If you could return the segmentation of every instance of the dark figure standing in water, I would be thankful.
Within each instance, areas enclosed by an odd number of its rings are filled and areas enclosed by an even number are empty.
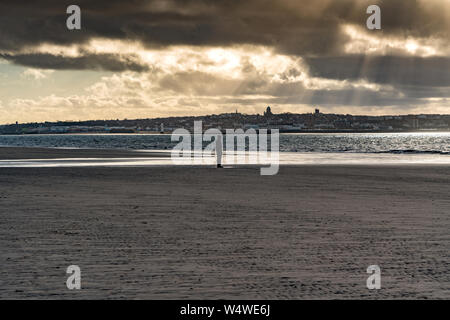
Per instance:
[[[216,143],[215,148],[216,146],[216,154],[217,168],[223,168],[222,163],[223,144],[223,139],[222,134],[218,134],[216,137],[215,141]]]

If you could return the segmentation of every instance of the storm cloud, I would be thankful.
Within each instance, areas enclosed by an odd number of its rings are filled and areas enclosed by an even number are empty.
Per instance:
[[[0,54],[0,58],[10,61],[16,64],[37,68],[61,70],[104,70],[116,72],[120,72],[128,70],[139,72],[148,71],[149,69],[148,65],[145,65],[138,62],[136,57],[130,56],[123,57],[119,55],[111,54],[93,54],[83,55],[79,57],[69,57],[47,54],[35,53],[37,54],[18,54],[14,55],[6,54]]]
[[[310,1],[288,0],[249,0],[243,1],[221,0],[147,0],[121,1],[117,0],[75,1],[82,9],[82,30],[78,32],[69,32],[65,27],[66,9],[73,1],[44,0],[31,4],[24,4],[20,1],[3,0],[0,4],[2,15],[0,22],[0,50],[16,50],[26,46],[39,44],[44,42],[65,45],[85,42],[94,37],[138,40],[149,47],[173,45],[208,45],[220,46],[236,44],[254,44],[274,47],[282,52],[299,55],[310,54],[329,54],[341,52],[348,37],[340,27],[347,24],[365,26],[367,16],[365,12],[368,5],[377,3],[382,9],[382,32],[378,32],[380,36],[391,35],[440,38],[448,40],[448,32],[450,28],[450,3],[445,0],[320,0]]]
[[[326,57],[317,57],[305,59],[310,68],[312,76],[342,80],[347,80],[365,79],[374,83],[398,85],[399,84],[417,86],[432,86],[439,87],[450,86],[450,57],[430,57],[426,58],[416,57],[378,56],[348,55],[350,56]]]

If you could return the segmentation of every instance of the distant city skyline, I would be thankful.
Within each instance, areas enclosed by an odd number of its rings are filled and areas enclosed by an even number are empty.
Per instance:
[[[98,119],[132,119],[177,116],[200,116],[238,111],[247,114],[262,114],[268,105],[273,106],[276,112],[306,113],[318,108],[327,113],[362,115],[450,114],[450,0],[385,1],[379,0],[320,0],[314,1],[282,0],[261,2],[257,0],[239,1],[192,1],[170,0],[138,1],[94,1],[80,0],[76,3],[81,9],[81,30],[66,30],[67,8],[73,2],[44,0],[37,5],[5,0],[0,3],[0,9],[4,14],[0,20],[0,123],[91,120]],[[381,30],[367,30],[366,25],[366,7],[373,4],[381,7]]]
[[[277,129],[281,132],[339,132],[398,132],[424,130],[429,131],[450,131],[450,114],[446,115],[433,114],[382,116],[365,116],[345,114],[331,114],[321,113],[318,107],[309,113],[274,113],[269,105],[263,114],[244,114],[240,112],[216,114],[201,116],[186,116],[155,118],[129,119],[111,119],[107,120],[93,119],[86,121],[68,121],[50,122],[18,123],[6,125],[0,125],[0,134],[50,134],[73,133],[133,133],[150,132],[169,133],[179,128],[193,130],[195,124],[200,122],[204,129],[210,128],[235,129]]]

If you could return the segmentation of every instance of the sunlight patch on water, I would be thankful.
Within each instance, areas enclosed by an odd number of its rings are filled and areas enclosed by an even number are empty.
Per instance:
[[[313,153],[284,152],[279,154],[279,165],[384,165],[407,164],[425,164],[450,165],[450,156],[446,155],[422,154],[384,154],[348,153]],[[201,158],[176,158],[176,162],[169,157],[110,158],[77,158],[55,159],[32,159],[10,160],[0,160],[0,167],[97,167],[105,167],[174,166],[178,165],[185,166],[210,166],[215,165],[215,156],[208,156]],[[275,162],[276,156],[269,153],[267,159],[261,160],[256,156],[256,160],[251,153],[237,155],[234,159],[228,159],[224,156],[223,165],[268,165]]]

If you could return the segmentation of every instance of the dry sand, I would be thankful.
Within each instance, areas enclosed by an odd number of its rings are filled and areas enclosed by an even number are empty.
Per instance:
[[[250,299],[450,298],[449,254],[450,250],[450,166],[286,166],[275,176],[260,176],[258,168],[235,168],[225,169],[177,167],[171,168],[0,168],[0,298],[54,298],[73,299],[100,298],[163,299]],[[82,289],[70,291],[66,287],[66,267],[73,264],[80,265],[82,274]],[[366,268],[373,264],[380,265],[382,272],[382,290],[366,289]],[[4,149],[0,149],[0,160],[6,157]]]

